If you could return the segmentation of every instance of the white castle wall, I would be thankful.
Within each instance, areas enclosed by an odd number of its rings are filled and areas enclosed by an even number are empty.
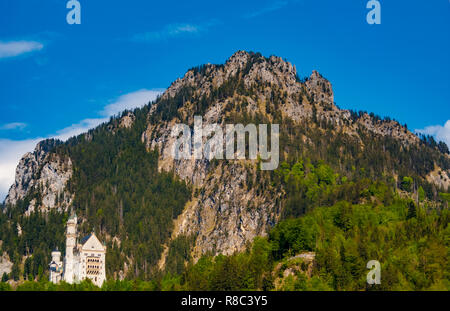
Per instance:
[[[106,278],[105,260],[106,248],[98,239],[93,232],[83,244],[77,244],[77,219],[76,215],[72,215],[67,222],[66,239],[66,255],[62,264],[59,258],[61,254],[52,253],[52,262],[50,266],[50,281],[57,284],[62,279],[70,284],[77,283],[87,278],[91,279],[94,284],[101,287]],[[60,267],[63,267],[63,275],[54,272],[56,262],[59,262]]]

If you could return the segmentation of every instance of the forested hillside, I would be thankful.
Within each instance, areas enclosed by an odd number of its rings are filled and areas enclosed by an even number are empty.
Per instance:
[[[306,78],[300,78],[294,66],[280,58],[239,51],[222,65],[204,65],[189,70],[183,78],[175,81],[161,97],[139,109],[124,112],[89,132],[62,142],[49,141],[19,164],[33,172],[31,181],[19,175],[0,214],[0,250],[13,264],[12,270],[1,279],[20,282],[19,289],[93,289],[90,284],[54,286],[47,283],[51,249],[57,247],[64,251],[65,223],[70,212],[75,211],[79,217],[80,236],[94,231],[107,246],[107,280],[104,289],[153,289],[226,290],[249,289],[305,290],[313,289],[351,290],[374,289],[449,289],[448,243],[450,239],[448,206],[449,196],[450,157],[447,145],[427,137],[417,137],[397,121],[362,112],[343,110],[335,105],[331,83],[316,72]],[[194,115],[206,116],[207,121],[220,124],[280,124],[280,164],[275,171],[260,171],[259,161],[239,160],[216,160],[176,161],[168,156],[171,124],[178,123],[193,124]],[[382,263],[382,285],[369,288],[365,281],[366,262],[373,259]],[[52,194],[50,182],[43,182],[44,169],[54,167],[52,179],[70,176],[62,191]]]
[[[62,157],[70,154],[75,167],[73,176],[68,186],[69,191],[76,194],[71,208],[85,219],[79,226],[82,235],[95,230],[105,241],[109,236],[107,259],[107,272],[109,277],[114,277],[114,272],[120,270],[125,263],[130,265],[129,278],[148,278],[152,267],[156,264],[164,242],[170,234],[174,218],[179,215],[190,196],[189,186],[170,173],[157,173],[158,152],[147,152],[139,137],[146,119],[148,107],[141,110],[135,110],[136,122],[133,128],[118,128],[116,119],[84,135],[71,139],[58,147],[53,151]],[[55,212],[47,213],[35,212],[28,216],[23,216],[29,201],[35,198],[40,199],[40,192],[36,190],[13,208],[7,209],[6,213],[0,215],[0,230],[3,249],[10,255],[11,261],[15,263],[11,277],[17,281],[22,275],[26,279],[36,279],[48,274],[47,267],[50,260],[50,251],[56,247],[64,251],[65,236],[64,232],[68,214]],[[22,269],[20,257],[29,255]],[[22,228],[23,234],[19,236],[17,232],[17,222]],[[111,237],[117,238],[112,241]]]

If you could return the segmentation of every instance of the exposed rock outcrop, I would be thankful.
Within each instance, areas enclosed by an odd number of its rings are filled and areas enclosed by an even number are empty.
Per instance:
[[[15,183],[11,187],[5,201],[5,205],[14,205],[20,200],[24,199],[28,194],[36,193],[37,197],[31,198],[28,209],[26,212],[28,214],[38,208],[44,211],[54,208],[61,210],[67,210],[71,203],[73,198],[71,194],[66,190],[66,185],[72,175],[72,163],[69,157],[64,159],[50,151],[55,147],[62,142],[55,140],[46,140],[37,144],[34,152],[25,154],[19,163],[16,169]]]
[[[13,264],[10,260],[9,257],[5,251],[0,258],[0,278],[2,277],[4,273],[8,274],[11,272]]]
[[[429,182],[438,186],[438,187],[447,191],[450,190],[450,171],[446,171],[436,166],[435,170],[434,170],[427,175],[426,178]]]
[[[125,116],[123,116],[120,120],[119,126],[125,128],[130,128],[133,124],[135,120],[135,117],[133,113],[132,112],[128,112]]]
[[[253,240],[257,236],[264,236],[269,228],[277,222],[280,214],[280,206],[276,204],[281,194],[268,189],[264,194],[257,194],[255,189],[247,187],[249,179],[254,179],[252,172],[253,166],[249,163],[236,163],[234,164],[222,164],[218,166],[209,174],[203,186],[199,189],[198,194],[187,206],[177,220],[173,236],[184,235],[188,236],[193,234],[197,236],[196,243],[193,253],[195,259],[206,253],[220,253],[228,255],[245,248],[246,243]]]

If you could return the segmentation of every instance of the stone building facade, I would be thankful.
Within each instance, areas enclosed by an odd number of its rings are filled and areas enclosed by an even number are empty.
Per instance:
[[[93,232],[79,241],[77,241],[78,237],[77,228],[77,218],[76,214],[72,214],[67,222],[66,239],[66,247],[65,258],[61,262],[61,252],[57,250],[52,252],[52,261],[50,264],[50,282],[57,283],[62,280],[70,284],[77,283],[88,278],[96,285],[101,287],[106,278],[105,266],[106,246],[101,243]]]

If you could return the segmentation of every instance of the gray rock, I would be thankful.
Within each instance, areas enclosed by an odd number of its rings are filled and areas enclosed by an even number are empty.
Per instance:
[[[72,163],[70,158],[63,159],[56,154],[49,152],[60,142],[55,140],[46,140],[37,144],[34,152],[25,154],[19,163],[16,169],[15,183],[11,187],[5,201],[6,205],[10,204],[12,205],[16,204],[18,200],[24,199],[27,195],[33,191],[40,191],[42,198],[42,202],[40,206],[36,206],[36,199],[31,200],[26,215],[38,208],[43,211],[55,208],[59,210],[67,210],[72,201],[73,197],[66,189],[67,182],[72,177]]]

